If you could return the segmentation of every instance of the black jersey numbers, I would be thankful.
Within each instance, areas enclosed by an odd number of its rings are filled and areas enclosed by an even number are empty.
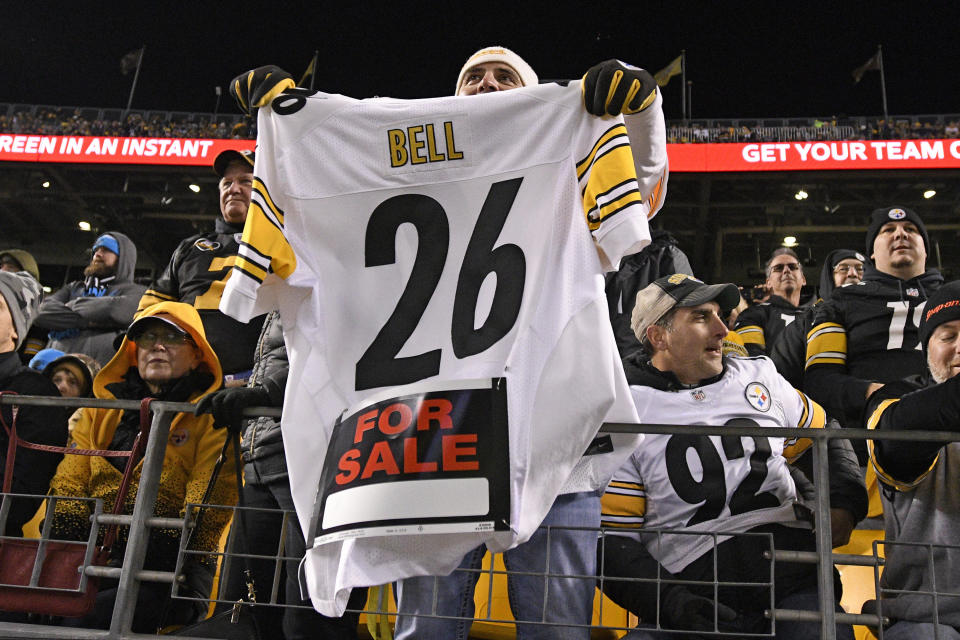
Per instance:
[[[272,110],[279,115],[291,115],[301,110],[306,104],[306,99],[319,91],[306,88],[301,88],[297,87],[285,91],[275,98],[271,103]]]
[[[393,312],[355,366],[355,390],[411,383],[440,373],[441,349],[435,349],[418,355],[400,358],[396,356],[417,327],[440,280],[446,260],[449,243],[449,222],[441,205],[433,198],[416,194],[404,194],[387,199],[375,209],[367,226],[365,238],[365,267],[372,267],[395,263],[395,234],[402,223],[413,223],[418,235],[418,248],[412,272]],[[459,274],[453,305],[451,337],[455,357],[463,358],[483,352],[504,337],[513,327],[519,314],[525,282],[525,259],[521,248],[511,243],[492,248],[501,232],[521,184],[522,177],[493,184],[487,195],[469,242]],[[490,273],[496,274],[496,288],[490,310],[482,326],[475,328],[474,321],[481,285]]]
[[[702,504],[685,525],[690,526],[717,518],[727,504],[727,480],[723,459],[711,439],[703,436],[675,435],[669,439],[666,449],[666,466],[670,482],[677,496],[688,504]],[[736,515],[750,511],[779,506],[780,500],[774,493],[759,490],[768,475],[767,463],[772,452],[769,440],[764,437],[752,437],[754,448],[749,460],[749,470],[739,483],[729,500],[730,515]],[[745,457],[742,438],[738,436],[721,436],[721,445],[727,462]],[[699,469],[692,469],[688,461],[688,452],[692,449],[699,460]],[[734,419],[726,423],[741,426],[757,426],[754,421],[747,419]]]
[[[706,437],[690,435],[675,435],[669,439],[666,449],[666,466],[671,484],[677,495],[685,502],[692,504],[704,503],[686,524],[688,526],[715,519],[721,512],[726,503],[726,486],[722,461],[711,440]],[[687,461],[687,451],[692,448],[698,457],[702,471],[698,480]]]
[[[441,351],[437,349],[413,356],[400,358],[396,356],[418,324],[440,279],[445,262],[449,243],[449,225],[444,210],[436,200],[426,196],[414,194],[404,194],[386,200],[375,209],[368,223],[365,239],[365,267],[371,267],[392,264],[395,260],[395,236],[400,224],[411,223],[416,228],[418,236],[417,255],[407,284],[393,312],[374,340],[357,363],[355,383],[357,390],[382,386],[405,384],[436,374],[439,370]]]
[[[494,250],[493,246],[499,236],[519,189],[522,177],[493,184],[485,200],[476,226],[470,239],[460,272],[454,301],[452,325],[452,342],[455,355],[460,359],[483,352],[504,337],[512,328],[519,314],[524,287],[526,262],[522,250],[514,244],[504,244]],[[490,273],[496,273],[497,286],[489,314],[480,328],[474,329],[474,321],[481,285]]]

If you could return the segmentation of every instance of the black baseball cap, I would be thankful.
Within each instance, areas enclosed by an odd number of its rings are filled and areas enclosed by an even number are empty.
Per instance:
[[[255,160],[255,154],[253,150],[241,150],[227,149],[218,154],[214,161],[213,166],[214,171],[219,177],[223,177],[230,163],[238,160],[248,164],[251,170],[253,169]]]

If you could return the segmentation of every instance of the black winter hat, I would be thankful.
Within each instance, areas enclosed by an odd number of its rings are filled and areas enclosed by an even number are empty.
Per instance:
[[[924,241],[925,250],[929,256],[929,237],[925,226],[921,218],[913,210],[896,206],[877,208],[872,212],[871,220],[866,233],[866,254],[870,257],[873,253],[873,245],[881,227],[888,222],[895,222],[906,220],[914,223],[920,231]]]
[[[925,353],[930,338],[936,327],[944,323],[960,319],[960,281],[953,281],[943,285],[927,299],[924,308],[924,313],[921,319],[918,333],[920,342]]]

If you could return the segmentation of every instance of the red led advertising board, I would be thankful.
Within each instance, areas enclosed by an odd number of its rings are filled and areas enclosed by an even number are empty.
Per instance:
[[[853,170],[898,169],[960,169],[960,140],[857,140],[821,142],[668,144],[668,153],[671,172],[734,172],[757,171]]]
[[[960,169],[960,140],[853,140],[855,141],[668,144],[671,172],[718,172],[897,169]],[[0,134],[0,161],[146,165],[209,166],[218,153],[226,149],[253,149],[253,140],[229,140],[80,136],[56,136],[25,134]]]
[[[217,154],[227,149],[253,149],[255,142],[251,140],[228,140],[94,136],[58,136],[23,134],[0,134],[0,161],[104,164],[210,166]]]

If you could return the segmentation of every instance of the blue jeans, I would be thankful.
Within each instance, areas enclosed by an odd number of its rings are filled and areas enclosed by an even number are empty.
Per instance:
[[[526,543],[503,553],[503,559],[508,572],[507,588],[511,609],[517,622],[517,640],[586,640],[589,636],[595,585],[596,543],[600,517],[600,493],[591,492],[561,495],[557,498],[540,527]],[[397,584],[398,612],[395,633],[396,640],[467,639],[474,612],[474,590],[485,549],[482,544],[466,555],[457,570],[445,577],[426,576],[403,579]],[[555,626],[543,622],[584,626]],[[457,619],[425,617],[436,615]],[[550,577],[546,574],[578,577]]]
[[[279,568],[278,602],[304,606],[309,608],[282,608],[267,606],[254,607],[253,611],[264,639],[293,640],[321,637],[327,640],[352,640],[357,638],[359,613],[348,612],[341,618],[328,618],[313,610],[310,601],[301,598],[298,579],[298,564],[305,552],[305,542],[296,517],[292,515],[287,522],[283,554],[292,558],[277,566],[273,560],[250,559],[249,563],[260,602],[269,602],[275,573]],[[244,512],[246,530],[250,540],[243,541],[239,519],[235,518],[232,526],[230,546],[233,552],[263,555],[277,555],[283,528],[283,514],[262,510],[269,509],[294,510],[283,452],[263,458],[244,465],[244,491],[245,507],[260,509]],[[243,574],[244,562],[235,557],[221,591],[221,599],[234,601],[244,596],[247,591]],[[366,588],[353,589],[348,605],[348,609],[363,609],[366,599]],[[217,610],[226,610],[230,606],[220,606]]]

